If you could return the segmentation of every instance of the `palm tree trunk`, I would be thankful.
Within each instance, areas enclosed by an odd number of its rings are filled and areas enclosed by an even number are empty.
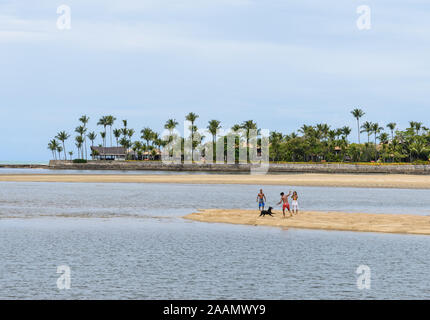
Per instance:
[[[358,144],[360,144],[360,129],[359,120],[357,117],[357,121],[358,135]]]
[[[65,158],[66,161],[67,159],[66,152],[65,143],[66,142],[62,141],[63,147]]]
[[[217,136],[213,135],[213,146],[212,150],[213,156],[213,162],[216,162],[216,137]]]
[[[376,139],[377,141],[376,133],[375,131],[375,161],[377,161],[378,155],[377,147],[376,142],[377,144]]]
[[[112,126],[110,126],[110,144],[112,148]]]
[[[191,159],[191,163],[193,163],[194,159],[193,155],[194,149],[194,122],[192,122],[191,131],[191,157],[192,155]]]
[[[247,147],[246,145],[247,149],[247,164],[249,161],[249,133],[247,136]],[[240,144],[240,141],[239,142]]]
[[[85,155],[85,159],[87,160],[87,150],[86,137],[84,139]]]

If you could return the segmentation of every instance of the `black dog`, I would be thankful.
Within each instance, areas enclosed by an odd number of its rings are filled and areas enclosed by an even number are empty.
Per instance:
[[[268,215],[273,216],[272,213],[272,209],[274,208],[270,207],[269,206],[268,210],[262,210],[260,214],[260,218],[262,216]]]

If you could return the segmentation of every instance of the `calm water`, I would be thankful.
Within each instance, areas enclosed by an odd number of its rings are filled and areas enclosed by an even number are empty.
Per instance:
[[[0,168],[0,174],[99,174],[103,175],[108,174],[140,175],[144,174],[145,175],[149,174],[164,175],[202,174],[250,174],[245,172],[222,172],[200,171],[178,171],[144,170],[76,170],[56,169],[34,168]]]
[[[0,183],[0,299],[14,298],[63,299],[182,299],[219,299],[224,298],[247,299],[263,298],[272,299],[361,299],[389,298],[396,299],[430,298],[430,270],[428,260],[430,249],[430,237],[422,236],[303,230],[201,223],[184,220],[181,216],[201,208],[256,208],[257,187],[242,185],[117,184],[29,183]],[[399,213],[430,214],[430,190],[409,190],[297,187],[303,209]],[[71,289],[61,291],[56,288],[56,268],[60,265],[69,265],[72,271]],[[355,271],[359,265],[368,265],[371,270],[371,290],[357,290]],[[277,202],[279,191],[288,191],[289,187],[264,186],[270,204]]]

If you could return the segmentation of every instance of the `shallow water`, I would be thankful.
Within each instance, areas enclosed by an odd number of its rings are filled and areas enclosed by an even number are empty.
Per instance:
[[[57,169],[35,168],[0,168],[0,175],[13,174],[60,174],[58,175],[67,174],[92,175],[96,174],[105,175],[169,175],[202,174],[250,174],[246,172],[225,172],[203,171],[177,171],[155,170],[103,170],[105,169],[97,170],[87,170]]]
[[[405,299],[430,298],[430,270],[428,260],[430,249],[430,237],[405,235],[304,230],[202,223],[185,220],[180,217],[201,208],[256,208],[257,187],[246,185],[115,184],[69,183],[28,183],[4,182],[0,185],[0,299],[15,298],[32,299],[170,299],[219,299],[223,298],[246,299],[266,298],[271,299]],[[429,214],[430,202],[430,190],[408,190],[301,187],[296,189],[299,193],[301,206],[305,209],[375,212]],[[67,264],[72,269],[71,290],[58,290],[56,267]],[[371,272],[371,290],[359,290],[356,285],[357,275],[355,271],[359,265],[369,265]],[[281,186],[264,186],[270,205],[277,201]]]

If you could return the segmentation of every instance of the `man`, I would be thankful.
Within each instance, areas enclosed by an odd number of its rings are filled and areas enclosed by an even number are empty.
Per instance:
[[[289,214],[290,212],[290,217],[292,217],[292,213],[291,213],[289,204],[288,199],[288,198],[291,194],[291,191],[289,191],[288,195],[286,195],[282,192],[280,193],[281,197],[281,199],[278,205],[282,203],[283,203],[282,210],[283,208],[283,216],[285,219],[285,210],[287,207]]]
[[[258,195],[257,196],[257,201],[259,204],[259,209],[260,211],[264,210],[265,202],[266,202],[266,198],[265,194],[264,194],[262,189],[260,189],[260,191]]]

